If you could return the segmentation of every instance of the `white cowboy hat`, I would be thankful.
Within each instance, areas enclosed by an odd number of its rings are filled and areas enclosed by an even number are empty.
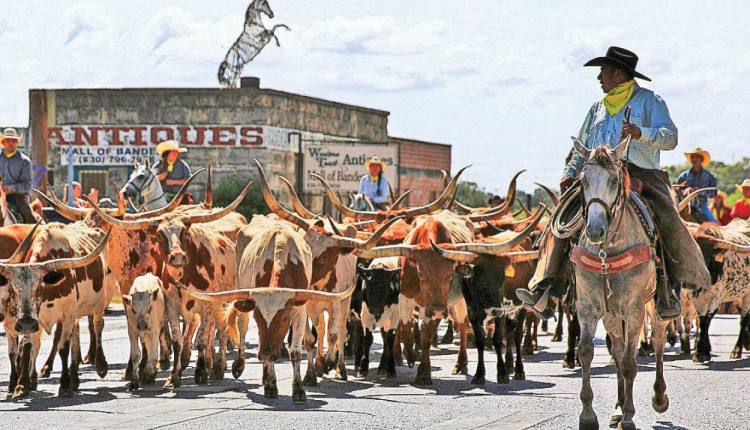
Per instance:
[[[384,171],[387,165],[387,163],[381,160],[382,159],[378,156],[374,156],[368,160],[364,163],[364,167],[369,170],[371,164],[379,164],[381,165],[381,169]]]
[[[703,159],[701,163],[702,167],[705,167],[710,161],[710,154],[706,151],[698,147],[697,147],[692,150],[684,153],[688,161],[691,162],[691,156],[694,155],[698,155],[702,156]]]
[[[736,185],[736,188],[741,190],[744,188],[750,188],[750,179],[744,179],[741,185]]]
[[[15,128],[5,128],[3,131],[2,135],[0,135],[0,140],[9,139],[13,139],[17,141],[21,141],[23,139],[23,135],[19,135]]]
[[[168,151],[178,151],[178,153],[183,153],[188,151],[188,149],[179,146],[179,142],[172,140],[168,140],[159,143],[156,148],[156,152],[160,155]]]

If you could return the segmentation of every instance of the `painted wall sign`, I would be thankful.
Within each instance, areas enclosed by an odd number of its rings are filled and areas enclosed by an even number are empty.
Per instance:
[[[325,178],[334,189],[344,192],[358,191],[360,179],[366,172],[363,164],[373,156],[378,156],[387,163],[385,174],[394,188],[398,189],[397,177],[398,153],[397,146],[377,145],[327,144],[325,145],[307,145],[303,147],[303,191],[324,191],[323,187],[317,179],[310,177],[309,173],[316,173]]]

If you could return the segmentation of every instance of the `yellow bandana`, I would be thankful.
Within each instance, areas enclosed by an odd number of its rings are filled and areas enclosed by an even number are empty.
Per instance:
[[[6,157],[7,158],[11,158],[17,153],[17,149],[15,150],[11,153],[10,154],[3,152]]]
[[[378,175],[372,176],[374,175],[369,175],[371,182],[371,184],[375,184],[376,183],[378,179]]]
[[[611,116],[618,114],[631,98],[635,87],[635,80],[631,80],[617,86],[606,95],[603,100],[605,107]]]
[[[174,167],[174,163],[171,163],[167,162],[167,171],[171,173],[173,171]]]

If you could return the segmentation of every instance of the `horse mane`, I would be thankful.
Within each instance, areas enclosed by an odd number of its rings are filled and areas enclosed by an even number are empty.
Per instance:
[[[600,145],[593,150],[591,156],[591,160],[604,167],[611,170],[616,170],[621,168],[624,170],[623,178],[625,190],[630,190],[631,183],[628,170],[618,161],[613,156],[613,152],[605,145]]]

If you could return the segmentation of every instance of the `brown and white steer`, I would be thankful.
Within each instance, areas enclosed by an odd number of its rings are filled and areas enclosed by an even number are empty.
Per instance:
[[[95,205],[93,207],[97,215],[116,230],[133,231],[147,235],[150,240],[158,244],[157,254],[164,256],[165,269],[162,273],[168,304],[173,303],[186,323],[186,328],[181,337],[180,372],[189,363],[192,336],[200,320],[203,324],[197,342],[199,354],[196,366],[195,379],[198,384],[206,384],[209,374],[207,367],[211,368],[211,379],[222,379],[226,365],[226,327],[218,306],[208,306],[182,294],[174,285],[170,286],[175,281],[201,291],[225,291],[235,286],[235,238],[240,228],[246,224],[244,217],[233,212],[243,199],[253,182],[250,182],[232,204],[222,209],[166,213],[156,217],[133,220],[120,220],[110,217]],[[244,348],[240,344],[233,372],[237,378],[244,367]],[[216,361],[213,356],[213,328],[217,328],[220,345]],[[176,312],[171,312],[169,317],[170,327],[180,327]]]
[[[261,165],[255,160],[259,173],[263,195],[268,207],[281,218],[292,223],[304,231],[304,238],[310,248],[313,258],[310,289],[332,293],[345,291],[356,284],[356,265],[357,257],[352,253],[356,249],[368,249],[374,247],[388,228],[402,218],[392,218],[384,224],[366,240],[343,236],[329,218],[328,230],[323,220],[306,220],[282,207],[275,199],[271,192]],[[344,344],[346,337],[346,325],[351,300],[349,298],[334,302],[313,301],[307,303],[307,313],[316,327],[318,344],[317,357],[312,359],[316,339],[310,335],[306,336],[306,348],[308,356],[308,367],[304,381],[306,385],[317,385],[317,376],[321,376],[335,366],[337,378],[347,380],[347,373],[345,363]],[[325,358],[323,355],[322,339],[327,332],[328,348]],[[324,312],[329,314],[328,326],[325,325]],[[351,234],[357,234],[353,228],[346,231]]]
[[[301,375],[300,366],[302,354],[302,343],[307,321],[305,305],[308,301],[340,301],[350,297],[354,287],[341,293],[330,293],[308,290],[312,274],[312,253],[304,238],[304,232],[287,222],[257,214],[248,225],[242,228],[237,238],[237,290],[211,293],[200,292],[185,288],[184,292],[195,298],[222,304],[233,301],[233,309],[228,310],[230,315],[236,312],[252,312],[259,330],[258,358],[263,362],[264,397],[273,398],[279,397],[274,366],[286,334],[291,325],[293,336],[290,355],[293,368],[293,401],[306,401]]]
[[[81,223],[67,224],[52,223],[43,227],[32,242],[33,230],[10,258],[0,262],[0,285],[9,285],[5,324],[11,361],[21,362],[16,374],[11,374],[10,387],[14,397],[27,395],[36,384],[37,375],[35,365],[41,339],[41,327],[49,334],[54,323],[61,324],[62,331],[58,346],[62,364],[59,395],[69,397],[78,386],[78,362],[74,359],[68,369],[68,354],[72,351],[75,358],[79,350],[78,337],[73,335],[77,318],[94,314],[93,330],[97,330],[97,357],[95,365],[98,375],[103,378],[107,372],[107,363],[101,348],[101,334],[104,323],[103,314],[115,292],[114,283],[105,282],[106,261],[103,254],[108,236],[102,230],[90,228]],[[20,360],[17,340],[19,335],[23,335]],[[22,262],[26,253],[28,262]]]
[[[134,391],[138,389],[140,383],[147,384],[154,383],[157,372],[156,366],[158,357],[157,351],[161,329],[165,316],[165,303],[162,284],[161,280],[150,272],[136,278],[128,293],[122,296],[123,302],[128,310],[132,315],[128,320],[128,334],[130,339],[131,349],[130,360],[134,363],[139,363],[141,359],[141,350],[139,346],[139,340],[143,347],[142,353],[148,358],[142,375],[139,375],[140,366],[134,366],[128,391]]]

